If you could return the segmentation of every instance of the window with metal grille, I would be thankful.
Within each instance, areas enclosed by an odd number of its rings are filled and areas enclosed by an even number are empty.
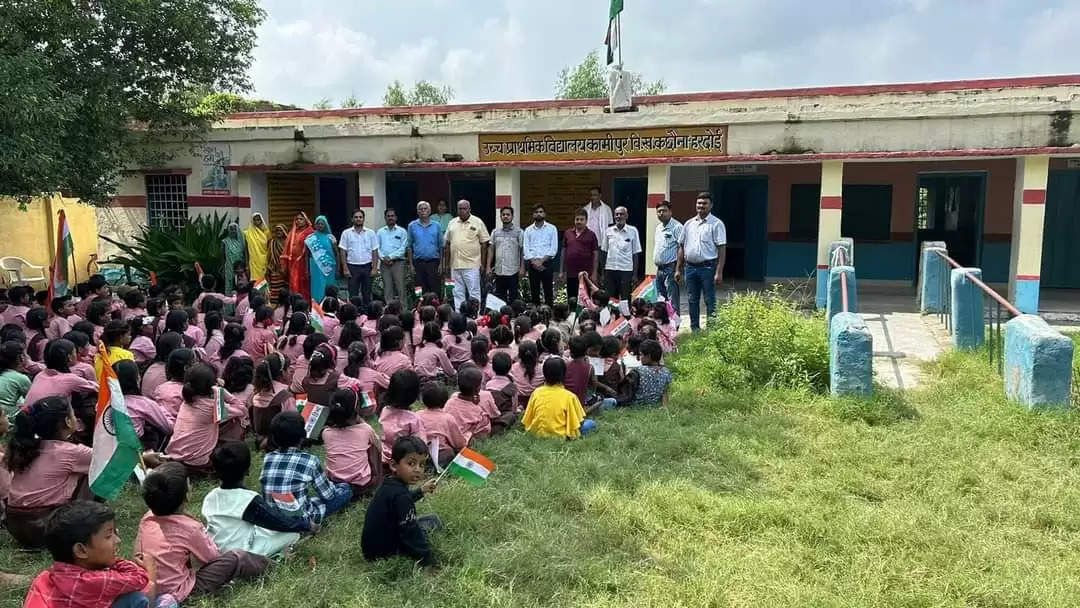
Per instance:
[[[187,175],[147,175],[146,180],[147,201],[148,209],[148,222],[151,227],[160,228],[177,228],[183,225],[188,219],[188,209],[186,188],[187,180]]]

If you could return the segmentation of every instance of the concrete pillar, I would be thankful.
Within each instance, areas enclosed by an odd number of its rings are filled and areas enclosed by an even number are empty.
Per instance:
[[[1007,398],[1021,402],[1029,409],[1052,407],[1069,408],[1074,347],[1071,340],[1053,329],[1039,316],[1024,314],[1009,321],[1005,326],[1004,353],[1005,390]]]
[[[843,180],[843,162],[838,160],[821,162],[821,180],[817,258],[817,280],[816,303],[818,308],[826,307],[828,295],[829,260],[830,244],[841,238],[842,192]]]
[[[959,350],[967,350],[979,348],[984,344],[985,336],[983,307],[984,293],[970,278],[972,276],[981,280],[981,270],[977,268],[952,268],[950,276],[951,302],[951,317],[954,345]]]
[[[528,219],[522,217],[522,204],[520,192],[520,169],[513,167],[497,167],[495,174],[495,186],[496,214],[490,225],[496,227],[500,226],[499,209],[508,206],[513,208],[515,222],[519,225],[528,224],[531,219],[531,213]],[[543,201],[529,201],[530,206]],[[484,218],[486,223],[488,218]]]
[[[873,342],[872,336],[862,317],[858,313],[837,313],[831,320],[829,327],[830,389],[832,396],[853,394],[860,395],[870,395],[872,388],[872,364]]]
[[[927,285],[927,280],[926,273],[928,269],[928,259],[926,253],[926,249],[936,249],[947,255],[947,247],[945,241],[925,241],[920,244],[919,261],[919,267],[917,281],[916,299],[921,313],[938,312],[938,308],[932,309],[925,309],[926,289],[932,289],[935,293],[940,292],[941,282],[941,278],[939,274],[936,278],[937,282],[932,285]],[[944,262],[935,253],[932,261],[935,263]],[[934,305],[940,308],[941,304],[940,296],[938,296]]]
[[[671,165],[650,165],[648,169],[647,202],[643,249],[646,275],[655,275],[657,270],[653,254],[655,246],[656,226],[655,209],[660,202],[665,200],[670,201]]]
[[[846,281],[848,301],[848,312],[857,313],[858,309],[855,268],[849,266],[834,266],[828,270],[829,280],[826,309],[827,321],[831,323],[834,316],[840,313],[844,312],[842,304],[844,281],[841,280],[841,275],[845,275]]]
[[[1022,313],[1037,314],[1039,307],[1039,295],[1044,218],[1049,162],[1047,154],[1017,158],[1017,164],[1014,195],[1012,239],[1010,257],[1009,299]]]
[[[252,192],[252,174],[247,172],[233,173],[232,174],[233,191],[236,197],[237,207],[237,215],[241,229],[245,229],[250,223],[253,199]],[[268,221],[265,214],[263,214],[264,221]]]
[[[386,208],[386,193],[385,170],[379,169],[358,171],[358,188],[357,207],[365,212],[365,227],[376,229],[385,225],[384,215]]]

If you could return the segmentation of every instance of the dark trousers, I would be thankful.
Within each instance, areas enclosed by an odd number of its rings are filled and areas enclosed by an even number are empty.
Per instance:
[[[605,285],[610,296],[622,300],[629,300],[633,287],[633,271],[629,271],[611,270],[609,269],[605,271]]]
[[[352,264],[347,265],[350,271],[349,284],[349,294],[351,298],[357,296],[361,298],[365,306],[372,300],[371,279],[372,263],[358,265]]]
[[[519,275],[516,273],[506,276],[494,275],[494,295],[509,304],[515,300],[520,298],[519,283]]]
[[[438,271],[439,259],[414,259],[415,283],[422,288],[423,293],[432,293],[441,294],[441,282]]]
[[[574,302],[575,304],[578,294],[579,281],[577,273],[572,273],[568,271],[566,273],[566,286],[567,302],[571,312],[575,311]]]
[[[266,557],[240,550],[232,550],[221,553],[219,557],[205,564],[197,570],[195,584],[191,595],[200,595],[214,592],[235,579],[253,578],[263,573],[269,565],[269,561]]]
[[[552,263],[550,260],[541,266],[541,269],[537,270],[530,262],[527,266],[528,274],[530,282],[530,288],[531,302],[539,305],[541,286],[543,290],[544,303],[550,307],[553,303],[553,276]]]

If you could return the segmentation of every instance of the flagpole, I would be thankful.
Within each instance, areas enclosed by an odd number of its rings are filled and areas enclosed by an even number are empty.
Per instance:
[[[616,17],[616,37],[618,45],[618,63],[621,69],[623,65],[622,56],[621,49],[622,51],[621,26],[621,11]]]
[[[442,479],[450,469],[449,463],[443,470],[440,474],[435,480],[436,486]],[[454,456],[460,455],[460,451]]]

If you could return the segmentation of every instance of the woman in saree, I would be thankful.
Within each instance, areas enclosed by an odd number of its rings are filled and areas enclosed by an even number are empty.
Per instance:
[[[225,238],[223,239],[224,265],[221,271],[221,275],[224,279],[224,293],[228,295],[234,294],[235,284],[234,278],[236,263],[247,265],[247,249],[243,236],[240,232],[238,223],[234,222],[228,225]]]
[[[280,259],[282,263],[291,293],[301,295],[306,300],[311,300],[309,273],[305,241],[314,231],[306,214],[302,212],[295,217],[293,226],[288,235],[283,252]]]
[[[269,237],[269,230],[260,212],[252,213],[251,224],[243,233],[247,248],[248,258],[249,279],[250,283],[256,283],[266,278]]]
[[[268,245],[268,255],[266,271],[270,292],[270,301],[276,302],[281,288],[287,286],[285,269],[282,257],[288,236],[288,230],[282,223],[274,226]]]
[[[328,222],[325,217],[320,215],[315,221],[315,231],[305,239],[308,254],[311,289],[310,298],[317,302],[322,302],[325,294],[325,288],[329,285],[336,285],[337,280],[336,271],[337,267],[336,248],[336,240],[330,231]]]

